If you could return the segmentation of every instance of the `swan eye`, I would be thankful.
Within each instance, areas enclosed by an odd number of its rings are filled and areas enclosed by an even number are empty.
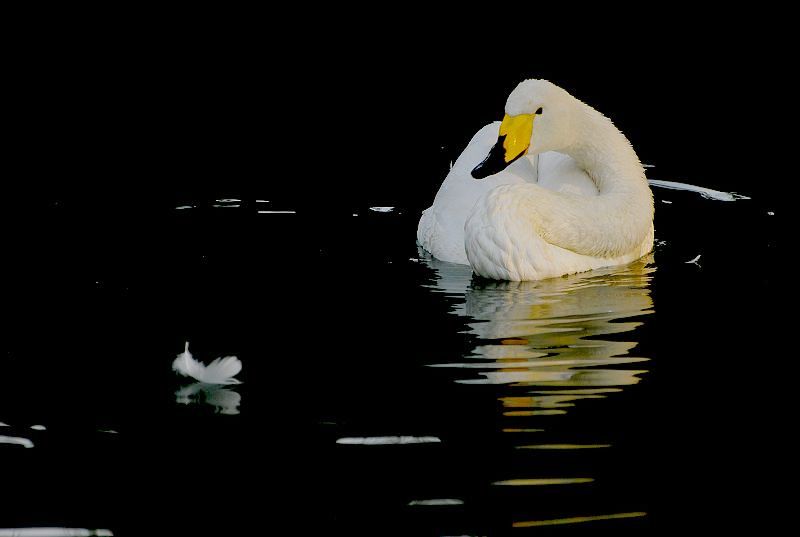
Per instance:
[[[537,115],[541,115],[543,112],[543,108],[541,107],[539,107],[535,113]]]

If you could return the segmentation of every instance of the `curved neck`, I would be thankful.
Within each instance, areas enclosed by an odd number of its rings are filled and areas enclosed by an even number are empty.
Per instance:
[[[573,158],[595,183],[598,189],[598,196],[580,196],[542,191],[529,198],[530,208],[538,217],[538,230],[541,236],[551,243],[581,254],[602,257],[617,257],[641,246],[652,229],[654,210],[652,193],[647,182],[642,165],[626,137],[604,116],[584,103],[579,102],[573,126],[579,134],[576,142],[560,151]],[[570,219],[568,227],[562,224],[565,218]]]
[[[581,133],[577,141],[563,151],[578,162],[594,181],[600,194],[611,194],[640,193],[644,189],[649,189],[643,168],[629,141],[610,120],[589,106],[579,101],[579,109],[574,120],[577,132]]]

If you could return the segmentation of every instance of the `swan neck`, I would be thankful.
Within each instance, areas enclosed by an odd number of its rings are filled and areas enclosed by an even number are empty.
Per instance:
[[[581,166],[593,180],[601,194],[638,191],[647,186],[644,170],[630,143],[621,131],[607,118],[586,104],[579,102],[579,109],[576,115],[576,127],[579,137],[565,152]]]

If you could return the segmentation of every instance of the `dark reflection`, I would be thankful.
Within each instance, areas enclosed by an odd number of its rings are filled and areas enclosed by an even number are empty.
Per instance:
[[[231,415],[239,414],[239,406],[241,403],[241,398],[240,394],[229,387],[221,385],[213,385],[200,382],[196,382],[191,384],[184,386],[175,392],[176,402],[181,404],[204,403],[214,407],[215,412],[222,414]]]
[[[491,384],[504,386],[500,400],[505,418],[564,414],[580,400],[599,399],[639,382],[647,358],[632,353],[637,345],[636,330],[654,310],[649,285],[654,271],[652,255],[628,266],[534,282],[496,282],[473,279],[469,267],[440,262],[427,256],[422,259],[437,273],[433,289],[455,299],[452,312],[467,318],[467,325],[476,343],[460,362],[431,364],[431,367],[454,368],[454,381],[463,384]],[[541,449],[606,446],[602,443],[597,445],[549,444]],[[531,432],[535,429],[507,425],[505,432]],[[630,333],[627,337],[610,339],[603,336]]]

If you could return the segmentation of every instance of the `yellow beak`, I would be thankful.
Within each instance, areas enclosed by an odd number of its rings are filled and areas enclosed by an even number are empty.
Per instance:
[[[505,136],[503,146],[505,150],[504,157],[505,162],[509,163],[528,152],[530,142],[535,114],[523,114],[515,116],[510,116],[506,114],[501,124],[499,133],[500,137]]]
[[[500,127],[498,140],[485,159],[473,169],[471,175],[476,179],[481,179],[497,173],[506,168],[509,164],[527,153],[529,149],[535,114],[522,114],[515,116],[510,116],[506,114]]]

